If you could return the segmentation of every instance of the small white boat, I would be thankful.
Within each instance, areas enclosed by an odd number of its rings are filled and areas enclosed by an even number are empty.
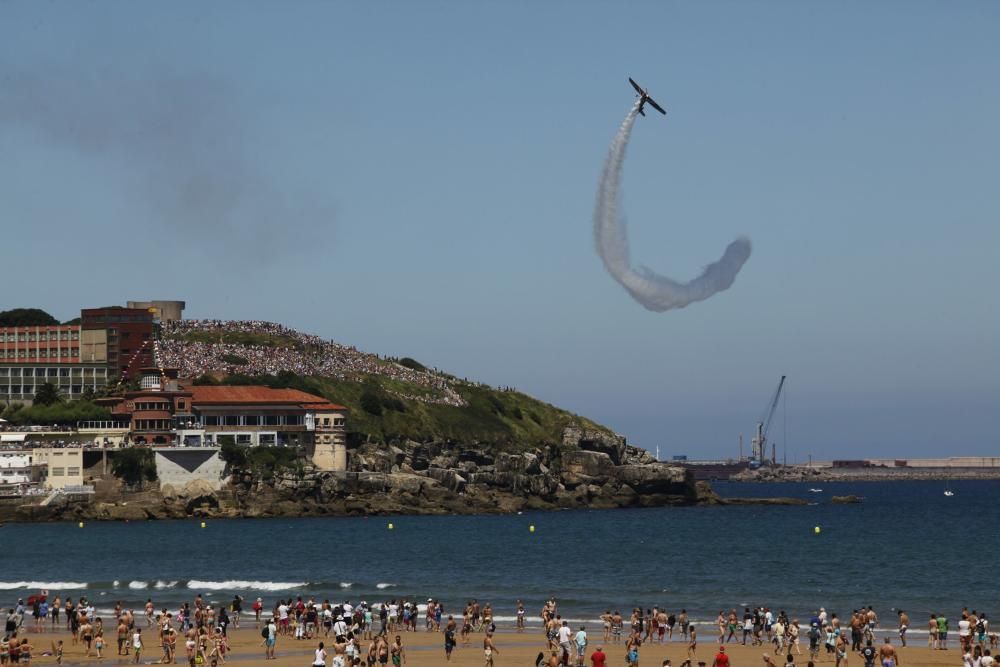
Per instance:
[[[946,490],[945,492],[944,490],[944,495],[948,497],[951,497],[955,495],[954,492],[950,491],[951,490]]]
[[[809,492],[814,493],[820,493],[824,491],[822,489],[812,488],[811,488],[810,487]]]

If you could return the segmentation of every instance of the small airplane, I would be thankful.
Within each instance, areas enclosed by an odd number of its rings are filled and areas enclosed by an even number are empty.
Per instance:
[[[648,95],[648,90],[641,87],[629,76],[629,81],[637,92],[640,99],[638,113],[645,116],[644,109],[644,105],[648,103],[662,114],[666,116],[666,111],[654,100]]]

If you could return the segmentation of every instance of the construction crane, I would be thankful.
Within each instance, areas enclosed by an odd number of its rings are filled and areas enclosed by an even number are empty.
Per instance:
[[[751,443],[751,466],[755,467],[760,465],[764,462],[766,455],[767,434],[773,417],[781,395],[786,376],[782,375],[778,384],[775,392],[768,406],[762,414],[756,425],[756,434]]]

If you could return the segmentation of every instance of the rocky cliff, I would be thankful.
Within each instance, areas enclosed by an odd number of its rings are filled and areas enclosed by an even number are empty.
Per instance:
[[[22,506],[6,514],[6,520],[126,520],[196,517],[336,516],[378,514],[461,514],[496,513],[565,508],[606,508],[687,505],[714,501],[709,486],[697,484],[684,468],[656,462],[650,454],[602,431],[567,427],[561,443],[522,452],[498,452],[490,447],[457,445],[452,443],[407,441],[393,445],[365,444],[350,451],[350,471],[343,473],[320,472],[309,466],[283,469],[266,475],[234,470],[229,487],[218,493],[197,481],[180,490],[165,484],[159,492],[105,497],[91,504],[55,504],[49,507]]]

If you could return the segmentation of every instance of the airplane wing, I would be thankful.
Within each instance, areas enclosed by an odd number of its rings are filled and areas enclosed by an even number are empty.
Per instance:
[[[661,107],[651,98],[647,96],[647,101],[650,105],[661,113],[661,114],[666,115],[666,111]]]
[[[640,95],[644,93],[641,87],[630,77],[629,76],[629,81],[631,84]]]

